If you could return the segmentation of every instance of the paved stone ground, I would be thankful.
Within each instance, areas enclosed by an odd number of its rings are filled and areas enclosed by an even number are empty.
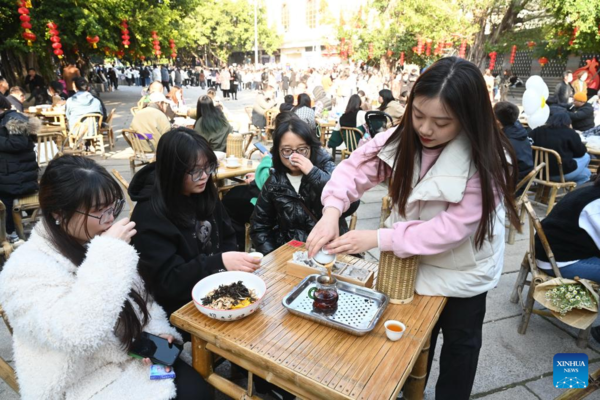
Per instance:
[[[556,321],[532,315],[527,335],[519,335],[516,330],[521,317],[519,307],[508,301],[520,264],[528,244],[526,235],[518,235],[515,244],[506,246],[503,275],[497,288],[489,292],[487,303],[487,312],[484,324],[483,347],[481,351],[478,370],[472,394],[473,399],[497,400],[512,399],[553,399],[562,392],[558,389],[554,389],[552,383],[552,360],[555,353],[584,352],[589,355],[591,372],[600,366],[600,344],[591,339],[589,346],[584,351],[575,346],[576,331]],[[128,159],[131,153],[126,143],[120,136],[120,129],[128,127],[132,118],[130,108],[135,105],[140,96],[140,87],[122,87],[116,92],[101,94],[108,109],[117,108],[114,124],[118,140],[115,151],[109,152],[106,160],[94,157],[109,170],[116,169],[127,179],[131,180]],[[374,229],[378,227],[381,201],[387,189],[380,184],[364,196],[358,211],[358,229]],[[225,106],[243,128],[247,123],[243,107],[251,105],[254,97],[253,92],[239,92],[239,101],[225,101]],[[0,323],[0,355],[8,360],[12,359],[10,336],[4,326]],[[437,362],[439,358],[440,345],[438,343],[434,365],[426,392],[426,399],[434,399],[434,384],[438,375]],[[184,89],[186,103],[193,106],[202,91],[198,88]],[[19,398],[0,380],[0,399],[11,400]],[[232,372],[227,363],[218,370],[227,376]],[[368,259],[376,260],[379,256],[379,251],[372,251],[367,254]],[[596,393],[589,399],[600,399],[600,392]],[[225,395],[219,394],[218,399],[227,399]],[[441,335],[437,342],[442,342]]]

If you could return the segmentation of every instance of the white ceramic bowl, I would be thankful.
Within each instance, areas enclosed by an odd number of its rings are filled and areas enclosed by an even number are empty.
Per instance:
[[[266,284],[261,278],[254,274],[240,271],[228,271],[211,275],[198,282],[194,287],[192,291],[192,298],[197,309],[202,313],[211,318],[226,321],[234,321],[245,317],[255,312],[259,306],[266,293]],[[218,310],[202,305],[201,299],[206,296],[209,292],[216,289],[221,285],[227,285],[241,280],[248,289],[254,289],[258,299],[253,303],[245,307],[231,310]]]
[[[219,162],[224,160],[226,157],[226,153],[221,151],[214,151],[215,154]]]

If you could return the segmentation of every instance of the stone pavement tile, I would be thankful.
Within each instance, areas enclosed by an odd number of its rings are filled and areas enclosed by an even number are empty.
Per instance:
[[[539,399],[544,400],[552,400],[563,393],[565,389],[558,389],[554,387],[553,382],[553,375],[548,376],[531,382],[526,383],[526,386],[533,392],[537,395]],[[599,368],[600,368],[600,362],[592,362],[589,366],[589,373],[591,373]],[[594,399],[600,399],[600,391],[596,391],[585,398],[590,400]]]
[[[578,336],[579,330],[563,323],[559,320],[554,318],[547,318],[548,321],[554,325],[570,334],[574,339]],[[590,334],[590,340],[589,338],[588,346],[597,351],[600,352],[600,345]],[[595,326],[600,326],[600,320],[596,319],[592,325]]]
[[[366,204],[361,204],[358,209],[358,216],[359,220],[361,219],[380,218],[381,214],[381,203],[368,203]]]
[[[514,304],[509,301],[510,294],[512,293],[513,286],[517,276],[515,272],[502,275],[497,287],[488,292],[487,301],[487,308],[484,323],[486,323],[504,318],[517,316],[521,314],[521,309],[518,304]]]
[[[573,338],[544,319],[533,316],[530,321],[527,334],[523,335],[518,334],[517,329],[520,317],[509,318],[485,324],[483,328],[483,346],[480,353],[477,373],[474,384],[472,395],[487,393],[509,385],[516,384],[552,372],[553,355],[557,353],[586,353],[592,360],[600,358],[600,353],[588,348],[584,350],[577,348]],[[428,399],[433,399],[435,383],[439,375],[439,357],[442,339],[439,337],[430,378],[426,391]]]
[[[478,397],[478,399],[491,400],[516,400],[514,399],[523,400],[536,400],[539,398],[532,394],[529,390],[523,386],[517,386],[509,389],[493,393],[482,397]]]
[[[376,203],[381,204],[382,198],[387,195],[388,191],[386,186],[380,187],[379,185],[364,193],[361,199],[361,203]]]
[[[523,258],[529,247],[529,240],[523,240],[521,241],[517,241],[512,245],[506,244],[505,248],[503,273],[519,271]]]
[[[374,261],[378,262],[380,258],[380,250],[377,248],[373,249],[372,249],[367,252],[367,255],[371,258],[370,261]]]
[[[357,220],[357,224],[356,229],[359,230],[374,230],[379,229],[380,222],[380,218],[362,218],[360,217],[360,213],[359,211],[359,216]],[[360,208],[359,206],[359,210],[360,212]]]

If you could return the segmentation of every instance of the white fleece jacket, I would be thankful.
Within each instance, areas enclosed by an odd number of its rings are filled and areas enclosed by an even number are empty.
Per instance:
[[[78,267],[57,252],[47,239],[44,225],[41,221],[35,228],[30,239],[13,254],[0,274],[0,301],[14,330],[13,343],[17,378],[22,398],[26,400],[143,399],[167,400],[175,397],[176,392],[173,380],[150,381],[148,367],[127,355],[114,333],[114,327],[125,300],[133,287],[142,288],[142,282],[137,272],[138,256],[134,248],[121,240],[105,237],[96,237],[90,242],[84,262]],[[165,313],[159,305],[152,301],[149,305],[151,320],[143,330],[155,334],[170,334],[181,341],[181,336],[168,322]]]

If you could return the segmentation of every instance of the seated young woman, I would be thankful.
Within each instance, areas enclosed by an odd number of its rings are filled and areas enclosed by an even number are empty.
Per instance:
[[[182,338],[169,323],[163,310],[148,293],[138,273],[138,253],[129,243],[136,233],[135,224],[126,219],[114,222],[123,207],[123,194],[118,183],[99,165],[86,157],[64,156],[50,162],[41,180],[39,196],[43,219],[35,227],[29,240],[12,254],[0,275],[0,301],[14,330],[13,339],[17,375],[22,399],[211,399],[209,387],[194,369],[179,359],[174,365],[176,379],[149,380],[150,359],[140,360],[127,355],[132,343],[144,332],[162,336],[171,342]]]
[[[344,114],[342,114],[336,127],[332,132],[327,144],[327,147],[331,148],[335,148],[341,145],[344,141],[340,131],[342,126],[343,127],[359,128],[364,134],[365,131],[363,126],[366,112],[361,109],[362,101],[360,95],[352,95],[349,100]],[[354,147],[349,142],[347,145],[348,150],[353,151]],[[354,133],[356,136],[356,144],[361,138],[358,133]]]
[[[233,128],[229,123],[225,115],[222,110],[214,105],[212,99],[208,96],[204,95],[199,98],[197,104],[197,120],[193,129],[208,141],[213,151],[226,151],[227,139],[228,135],[233,132]]]
[[[320,143],[312,133],[310,127],[303,121],[298,118],[291,118],[275,128],[273,146],[271,150],[273,165],[271,176],[262,189],[251,219],[251,238],[256,250],[266,255],[291,240],[305,241],[308,235],[322,214],[322,205],[320,199],[323,188],[330,178],[335,166],[330,154],[320,147]],[[356,201],[338,220],[340,231],[347,232],[348,228],[345,218],[356,210],[358,206]]]
[[[136,222],[138,234],[131,241],[140,255],[140,267],[141,273],[152,294],[169,315],[190,301],[193,286],[203,278],[217,272],[228,270],[252,272],[260,266],[259,262],[245,253],[237,252],[235,234],[229,217],[219,199],[212,175],[218,168],[217,158],[206,140],[191,129],[178,128],[168,132],[161,137],[157,149],[156,162],[148,165],[135,174],[129,188],[129,194],[137,204],[132,215],[132,221]]]

